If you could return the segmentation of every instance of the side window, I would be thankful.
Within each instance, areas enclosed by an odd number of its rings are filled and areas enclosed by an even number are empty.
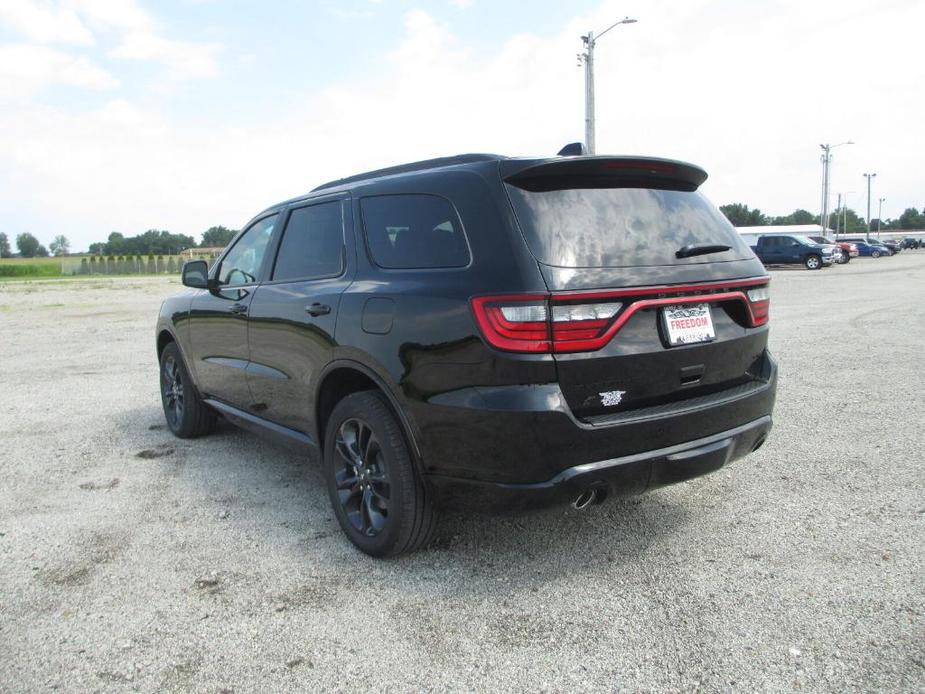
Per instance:
[[[470,263],[469,246],[455,210],[446,199],[433,195],[407,195],[374,196],[361,199],[360,204],[368,248],[373,261],[380,267],[395,269],[464,267]]]
[[[261,265],[275,225],[277,215],[273,215],[257,222],[253,225],[241,236],[222,261],[218,280],[220,285],[233,287],[257,282]]]
[[[273,280],[315,279],[340,275],[344,270],[342,205],[338,200],[293,210],[289,217],[280,245],[273,274]]]

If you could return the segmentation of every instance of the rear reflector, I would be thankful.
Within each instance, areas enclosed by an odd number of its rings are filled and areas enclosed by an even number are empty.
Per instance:
[[[688,303],[714,303],[737,301],[746,304],[749,328],[767,324],[769,311],[769,290],[767,277],[703,285],[652,287],[612,291],[560,294],[492,296],[472,298],[473,313],[483,335],[490,345],[500,350],[529,353],[558,353],[594,351],[606,345],[635,312],[641,309]]]

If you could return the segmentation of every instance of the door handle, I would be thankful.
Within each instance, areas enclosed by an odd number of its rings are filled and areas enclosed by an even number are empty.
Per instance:
[[[248,306],[246,304],[236,303],[230,307],[229,312],[236,315],[241,315],[246,314],[248,310]]]
[[[318,316],[330,314],[331,310],[330,306],[315,302],[308,306],[305,309],[308,314],[312,316]]]

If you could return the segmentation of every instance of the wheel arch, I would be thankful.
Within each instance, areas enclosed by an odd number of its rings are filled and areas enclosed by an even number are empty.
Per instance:
[[[163,328],[158,331],[156,345],[158,360],[161,356],[165,347],[171,342],[177,343],[178,341],[171,331],[166,328]]]
[[[324,437],[328,418],[336,405],[342,398],[354,392],[374,389],[383,393],[405,432],[415,464],[422,470],[422,456],[418,441],[419,435],[394,390],[387,381],[373,369],[360,362],[348,359],[339,359],[329,364],[321,374],[315,398],[315,422],[319,447],[323,452],[324,446]]]

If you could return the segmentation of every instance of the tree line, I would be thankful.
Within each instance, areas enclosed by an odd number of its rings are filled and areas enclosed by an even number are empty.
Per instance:
[[[93,255],[124,256],[174,255],[183,250],[198,247],[195,239],[191,236],[183,234],[174,234],[165,230],[152,229],[138,235],[127,237],[118,232],[111,233],[106,241],[89,244],[89,253]],[[23,233],[16,236],[15,244],[19,255],[28,258],[66,255],[70,254],[70,243],[65,235],[56,235],[47,248],[31,233]],[[203,232],[198,248],[225,247],[238,231],[222,226],[214,226]],[[7,258],[13,255],[9,237],[0,231],[0,257]]]
[[[771,216],[764,214],[759,208],[750,208],[741,202],[719,206],[720,210],[734,226],[752,226],[820,224],[820,215],[799,208],[787,216]],[[915,208],[907,208],[898,218],[880,220],[873,218],[870,225],[872,230],[900,230],[925,229],[925,207],[921,212]],[[827,227],[834,230],[839,229],[841,233],[859,233],[867,230],[867,225],[864,219],[850,208],[831,212],[829,216]]]

